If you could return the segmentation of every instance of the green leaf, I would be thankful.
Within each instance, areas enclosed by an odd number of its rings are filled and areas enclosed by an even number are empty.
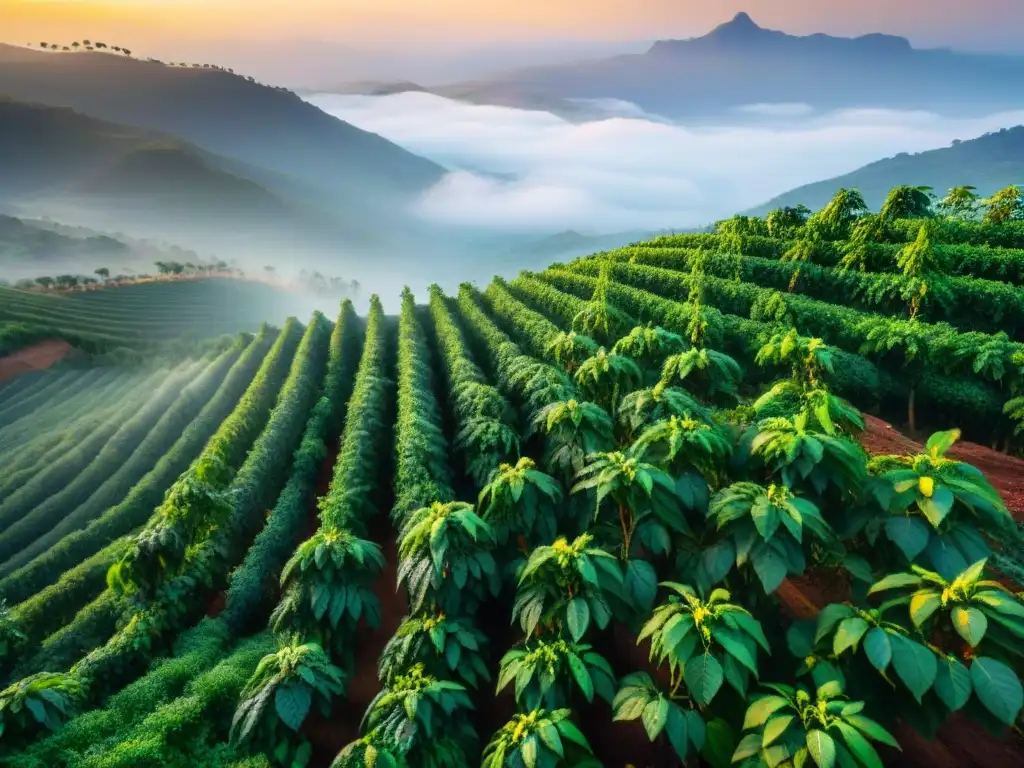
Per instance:
[[[732,761],[732,756],[739,740],[738,735],[733,727],[725,720],[719,717],[714,719],[707,723],[705,728],[706,740],[701,753],[712,768],[730,768]]]
[[[638,606],[646,610],[653,604],[657,590],[657,576],[652,566],[646,561],[632,559],[627,563],[625,582],[626,588]]]
[[[753,640],[742,634],[724,627],[713,630],[713,636],[728,654],[738,661],[754,675],[758,674],[756,659],[756,646]]]
[[[737,746],[732,757],[732,763],[737,763],[759,754],[761,751],[761,735],[757,733],[745,735]]]
[[[577,642],[582,638],[589,624],[590,618],[590,609],[585,599],[581,597],[576,597],[571,600],[567,607],[567,625],[570,633],[574,641]]]
[[[823,731],[817,729],[813,729],[807,733],[806,740],[806,745],[811,757],[820,768],[833,768],[836,758],[836,746],[831,736]]]
[[[824,607],[818,615],[817,624],[813,642],[817,643],[829,635],[834,627],[843,620],[855,615],[854,609],[849,605],[838,603],[833,603]]]
[[[910,616],[914,626],[920,628],[923,623],[941,606],[941,598],[940,594],[934,591],[929,590],[925,591],[920,591],[911,596],[909,607]]]
[[[707,706],[721,687],[724,680],[724,675],[720,663],[709,653],[705,653],[689,659],[684,668],[684,679],[691,694],[697,702],[703,706]]]
[[[901,588],[909,586],[919,586],[921,582],[920,577],[909,573],[898,573],[887,576],[874,584],[869,590],[868,595],[873,594],[890,589]]]
[[[536,768],[539,746],[539,742],[536,734],[532,734],[524,739],[520,747],[520,756],[525,768]]]
[[[680,760],[685,763],[689,748],[687,720],[679,706],[673,703],[670,707],[665,731],[672,746]]]
[[[926,647],[901,635],[892,634],[890,638],[893,665],[897,674],[917,700],[921,701],[923,695],[930,689],[934,682],[937,674],[937,656]]]
[[[907,515],[888,518],[885,523],[886,534],[891,541],[898,546],[911,563],[926,548],[930,535],[930,531],[927,525],[917,517]]]
[[[961,434],[958,428],[934,433],[929,438],[925,446],[926,452],[933,458],[938,458],[944,455],[953,444],[959,439]]]
[[[553,725],[549,723],[538,728],[537,734],[541,742],[551,751],[559,756],[564,756],[564,749],[557,728]]]
[[[956,659],[951,657],[943,657],[938,660],[938,669],[934,689],[941,701],[952,711],[956,711],[963,707],[969,699],[972,689],[971,677],[968,669]]]
[[[988,619],[978,608],[957,606],[952,610],[951,617],[954,627],[958,634],[972,647],[976,647],[984,637],[988,627]]]
[[[617,721],[634,720],[640,717],[648,701],[648,696],[644,693],[636,693],[633,695],[619,699],[617,695],[614,709],[613,720]]]
[[[575,653],[570,653],[567,657],[572,675],[576,681],[588,702],[593,700],[594,688],[593,681],[590,673],[580,658]]]
[[[653,742],[665,727],[668,721],[670,708],[670,702],[663,696],[659,696],[646,704],[642,713],[642,721],[648,736],[649,740]]]
[[[796,717],[792,715],[785,714],[771,717],[765,724],[762,735],[762,747],[765,748],[769,746],[779,739]]]
[[[872,739],[897,749],[899,749],[898,743],[892,735],[884,728],[872,719],[859,714],[851,714],[844,717],[845,721]]]
[[[279,686],[275,693],[275,709],[278,716],[285,725],[293,731],[298,731],[308,712],[311,704],[311,691],[305,684],[293,684]]]
[[[753,559],[752,564],[766,594],[771,594],[780,586],[787,573],[787,564],[775,550],[769,547],[764,547]]]
[[[787,700],[780,696],[769,695],[761,698],[753,702],[748,708],[746,712],[743,724],[743,730],[748,730],[754,728],[759,727],[765,723],[770,715],[788,704]]]
[[[983,705],[1002,722],[1011,726],[1024,705],[1024,690],[1019,679],[1012,669],[1002,662],[986,657],[977,657],[969,669],[975,693]]]
[[[920,497],[917,501],[917,505],[933,527],[938,528],[951,510],[954,502],[953,493],[947,488],[943,486],[935,487],[934,494],[930,497]]]
[[[848,648],[855,647],[869,628],[868,622],[862,618],[858,617],[846,618],[841,622],[837,631],[833,639],[833,652],[837,657]]]
[[[868,768],[883,768],[883,764],[876,750],[861,733],[851,726],[839,720],[836,724],[847,747],[860,764]]]
[[[892,648],[888,633],[880,627],[874,627],[865,635],[863,646],[866,655],[873,666],[880,672],[884,673],[892,659]]]

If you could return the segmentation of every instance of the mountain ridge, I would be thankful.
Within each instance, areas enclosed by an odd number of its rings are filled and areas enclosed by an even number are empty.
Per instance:
[[[1011,184],[1024,185],[1024,125],[988,133],[973,139],[953,142],[950,146],[914,153],[902,153],[875,161],[846,174],[795,188],[743,213],[747,215],[763,215],[775,208],[803,204],[814,210],[823,207],[839,188],[858,188],[870,209],[878,210],[891,188],[906,184],[930,186],[940,198],[953,186],[972,185],[984,197]]]

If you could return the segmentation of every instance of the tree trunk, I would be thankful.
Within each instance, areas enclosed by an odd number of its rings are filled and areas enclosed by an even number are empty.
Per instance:
[[[916,386],[912,385],[910,389],[908,401],[908,427],[912,435],[916,435],[917,431],[916,425],[915,406]]]

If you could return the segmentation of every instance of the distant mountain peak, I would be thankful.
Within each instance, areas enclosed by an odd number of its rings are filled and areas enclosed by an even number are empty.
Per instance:
[[[744,12],[739,12],[728,22],[721,24],[710,32],[707,37],[722,39],[744,39],[765,31],[764,29],[755,23],[748,13]]]

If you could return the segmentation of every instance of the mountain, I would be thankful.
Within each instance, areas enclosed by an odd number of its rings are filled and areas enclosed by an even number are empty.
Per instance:
[[[68,107],[96,118],[172,134],[205,150],[288,178],[295,190],[305,190],[307,199],[336,210],[344,206],[365,211],[380,210],[412,200],[440,179],[445,170],[432,162],[411,153],[377,135],[359,129],[321,111],[290,91],[266,86],[225,70],[174,66],[101,52],[45,52],[0,45],[0,92],[16,100]]]
[[[803,204],[814,210],[822,208],[840,188],[857,188],[870,208],[878,210],[892,187],[907,184],[929,186],[940,196],[953,186],[974,185],[980,195],[986,196],[1011,184],[1024,185],[1024,125],[964,141],[956,141],[949,147],[912,154],[904,153],[874,162],[848,174],[802,186],[781,195],[746,213],[760,216],[777,207]]]
[[[210,153],[176,137],[140,128],[100,120],[65,108],[0,99],[0,205],[24,215],[46,215],[87,226],[123,230],[195,244],[229,243],[239,250],[274,242],[310,248],[322,247],[362,235],[361,224],[338,217],[328,217],[261,184],[254,177],[275,177],[273,173]]]
[[[914,49],[907,39],[878,33],[847,39],[818,33],[800,37],[760,27],[744,12],[700,38],[658,41],[642,52],[574,64],[521,69],[498,76],[431,89],[436,93],[473,102],[534,108],[575,99],[619,99],[635,103],[644,110],[676,119],[696,120],[726,116],[739,120],[738,107],[754,104],[804,103],[819,109],[860,108],[929,109],[952,115],[1020,106],[1020,83],[1024,77],[1024,57],[967,54],[950,51]]]

